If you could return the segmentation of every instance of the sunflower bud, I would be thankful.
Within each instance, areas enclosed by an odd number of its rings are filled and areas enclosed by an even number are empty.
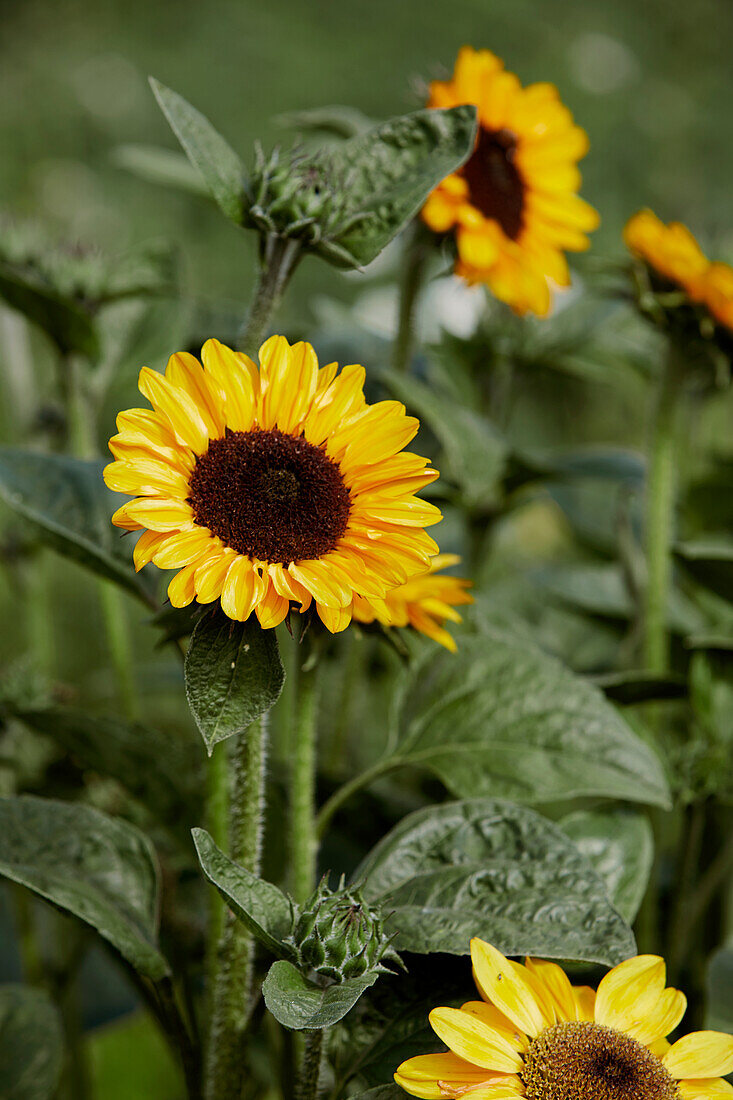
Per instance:
[[[358,889],[346,889],[342,881],[335,892],[330,889],[323,879],[311,897],[295,915],[292,942],[298,953],[300,965],[338,981],[359,976],[370,970],[389,971],[388,963],[401,965],[399,957],[391,946],[392,936],[384,932],[384,921],[380,911],[369,906]]]

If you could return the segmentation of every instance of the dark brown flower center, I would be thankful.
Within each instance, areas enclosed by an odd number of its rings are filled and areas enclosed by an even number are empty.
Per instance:
[[[516,139],[513,133],[505,129],[494,131],[481,128],[474,152],[462,170],[468,184],[470,201],[484,216],[497,221],[506,236],[515,241],[522,229],[525,187],[523,179],[515,163]]]
[[[627,1035],[594,1023],[570,1022],[559,1024],[542,1032],[530,1045],[522,1074],[527,1100],[680,1100],[676,1084],[662,1064],[647,1048]]]
[[[189,499],[197,524],[206,527],[228,546],[240,553],[263,561],[284,563],[318,558],[334,548],[346,529],[350,508],[350,497],[338,467],[321,448],[272,428],[247,432],[228,432],[224,438],[211,441],[207,453],[198,458],[189,483]]]

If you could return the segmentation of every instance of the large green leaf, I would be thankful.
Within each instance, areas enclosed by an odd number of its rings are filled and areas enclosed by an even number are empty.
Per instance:
[[[388,386],[409,408],[423,418],[438,438],[445,452],[446,461],[440,471],[457,484],[468,507],[491,508],[497,503],[508,457],[507,446],[488,420],[471,409],[452,400],[447,400],[433,389],[412,377],[391,374],[386,378]]]
[[[292,929],[293,917],[291,904],[278,887],[256,876],[230,859],[215,843],[204,829],[194,828],[192,834],[201,866],[206,876],[219,892],[227,905],[260,941],[275,955],[286,958],[293,957],[294,951],[283,942]]]
[[[329,1027],[341,1020],[352,1008],[364,991],[376,982],[381,974],[374,969],[361,976],[323,987],[307,979],[287,960],[279,960],[271,966],[262,988],[266,1006],[279,1023],[291,1030],[315,1030]]]
[[[34,524],[46,542],[61,553],[83,564],[98,574],[125,587],[147,603],[151,600],[149,587],[140,575],[136,575],[132,563],[132,546],[109,521],[112,513],[126,499],[109,491],[102,480],[103,463],[9,448],[0,448],[0,497],[15,511]]]
[[[467,105],[444,110],[424,110],[388,120],[367,131],[322,151],[317,159],[338,193],[341,230],[334,234],[337,245],[354,261],[346,266],[369,264],[419,210],[432,190],[467,159],[473,149],[476,129],[476,109]],[[325,244],[320,250],[333,262],[334,257]]]
[[[188,701],[210,756],[215,744],[244,730],[274,704],[279,696],[284,682],[284,674],[274,630],[262,630],[254,615],[245,623],[233,622],[217,607],[203,617],[194,629],[186,656],[185,673]]]
[[[638,811],[616,808],[609,810],[581,811],[569,815],[560,822],[561,828],[573,841],[580,852],[594,868],[605,884],[608,895],[613,904],[629,923],[634,920],[644,895],[651,871],[654,854],[653,834],[647,817]]]
[[[168,965],[157,945],[158,899],[158,871],[154,851],[148,839],[135,827],[84,805],[26,796],[0,799],[0,875],[22,885],[96,929],[142,974],[154,981],[168,973]]]
[[[202,803],[204,783],[203,757],[200,742],[193,733],[172,735],[156,729],[109,716],[99,716],[70,708],[50,707],[41,709],[16,709],[14,713],[27,725],[51,738],[86,767],[118,781],[158,819],[168,825],[188,829],[187,822],[196,815]]]
[[[733,945],[727,944],[715,951],[709,959],[707,975],[707,1013],[706,1026],[714,1030],[719,1030],[733,1034]]]
[[[161,108],[190,161],[198,170],[211,194],[225,215],[236,224],[242,223],[245,170],[239,157],[205,117],[182,97],[155,79],[150,77],[151,86]]]
[[[42,328],[63,354],[79,353],[93,359],[98,356],[100,349],[98,335],[91,315],[71,298],[65,296],[24,269],[0,262],[0,297],[12,308],[19,311],[30,321]]]
[[[364,883],[364,895],[395,915],[388,924],[398,932],[394,946],[403,952],[468,954],[471,937],[479,936],[509,955],[529,954],[552,958],[570,958],[614,964],[635,953],[633,933],[608,899],[604,883],[561,829],[530,809],[493,799],[474,799],[428,807],[407,816],[372,850],[355,873],[355,879]]]
[[[0,986],[0,1096],[5,1100],[50,1100],[56,1093],[62,1065],[63,1043],[61,1026],[57,1011],[44,992],[21,984]]]
[[[389,763],[419,765],[432,771],[458,796],[495,795],[535,803],[594,794],[666,806],[670,800],[663,770],[653,751],[636,735],[598,689],[531,644],[526,636],[486,625],[481,637],[462,640],[457,656],[443,651],[431,653],[408,672],[398,700],[396,719],[397,742],[392,749]]]

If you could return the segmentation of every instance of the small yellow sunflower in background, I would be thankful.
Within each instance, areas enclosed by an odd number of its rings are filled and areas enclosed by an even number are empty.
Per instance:
[[[702,279],[710,265],[695,238],[688,228],[679,222],[664,223],[649,208],[638,212],[629,219],[624,230],[624,241],[630,252],[645,263],[658,278],[685,291],[692,301],[700,301],[702,293]]]
[[[733,330],[733,266],[720,262],[713,262],[708,267],[701,280],[700,292],[703,302],[714,319],[729,330]]]
[[[115,512],[112,523],[128,530],[143,530],[133,553],[137,570],[151,561],[162,569],[179,569],[167,591],[175,607],[218,601],[231,619],[245,621],[253,611],[266,629],[282,622],[294,601],[304,612],[313,601],[321,620],[331,632],[343,630],[350,622],[354,597],[383,600],[390,590],[427,569],[438,546],[423,528],[441,520],[439,509],[414,495],[438,476],[425,458],[402,451],[420,425],[396,400],[366,405],[363,390],[365,371],[360,365],[319,367],[314,349],[307,343],[290,344],[282,336],[273,336],[259,349],[259,365],[212,339],[202,349],[203,365],[190,353],[171,356],[164,376],[146,367],[140,372],[139,389],[153,407],[121,412],[110,448],[116,460],[104,469],[109,488],[136,497]]]
[[[573,987],[563,970],[554,963],[527,958],[525,966],[506,959],[497,949],[477,938],[470,943],[474,977],[482,999],[468,1002],[461,1009],[437,1008],[430,1013],[431,1026],[450,1052],[410,1058],[395,1073],[395,1081],[411,1095],[432,1100],[460,1097],[464,1100],[592,1100],[708,1100],[733,1096],[733,1089],[722,1078],[733,1070],[733,1036],[709,1031],[688,1034],[670,1046],[665,1037],[678,1026],[687,1006],[683,993],[665,986],[665,962],[657,956],[637,956],[608,971],[595,993],[590,987]]]
[[[489,51],[462,47],[451,80],[431,82],[428,106],[436,109],[471,103],[477,107],[479,126],[475,151],[461,170],[445,179],[428,199],[421,214],[428,227],[439,234],[454,231],[458,255],[456,272],[471,283],[486,283],[494,295],[520,315],[529,311],[545,316],[550,308],[550,280],[563,287],[571,283],[564,251],[582,251],[589,247],[588,233],[600,223],[596,211],[577,194],[581,179],[576,163],[589,149],[586,132],[573,123],[571,112],[561,103],[556,87],[546,82],[522,87],[517,77],[504,69],[503,62]]]
[[[420,575],[393,589],[381,600],[365,597],[355,596],[351,614],[355,621],[366,623],[378,622],[386,626],[405,627],[410,626],[454,652],[457,648],[455,640],[443,626],[446,621],[457,623],[462,621],[461,615],[455,610],[455,606],[470,604],[473,600],[466,590],[472,582],[453,576],[437,576],[438,571],[459,563],[460,559],[457,555],[440,554],[431,559],[429,572]]]

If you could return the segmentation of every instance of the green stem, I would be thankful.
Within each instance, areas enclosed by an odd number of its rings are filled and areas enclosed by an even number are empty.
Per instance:
[[[324,805],[317,816],[316,829],[316,834],[320,839],[324,835],[332,818],[341,807],[358,791],[368,786],[376,779],[402,766],[402,761],[395,758],[387,758],[379,761],[372,766],[337,789]]]
[[[248,314],[238,336],[238,348],[253,357],[265,338],[271,318],[278,308],[290,279],[302,255],[301,245],[298,241],[270,234],[261,238],[260,271]]]
[[[318,1093],[318,1088],[323,1048],[323,1030],[310,1031],[306,1036],[305,1050],[295,1094],[295,1100],[316,1100]]]
[[[186,1086],[188,1100],[200,1100],[201,1096],[199,1053],[194,1043],[181,1013],[170,978],[163,978],[156,986],[162,1012],[162,1020],[173,1045],[180,1055]]]
[[[221,924],[217,950],[207,1054],[206,1100],[232,1100],[241,1096],[244,1072],[243,1039],[251,1012],[254,945],[252,937],[231,912],[227,911]],[[216,765],[211,775],[209,796],[214,818],[219,820],[222,801],[228,807],[229,845],[231,858],[256,875],[260,872],[267,734],[267,718],[263,716],[250,725],[245,733],[233,738],[227,768]]]
[[[10,884],[10,892],[13,903],[16,932],[22,971],[23,981],[30,985],[41,985],[43,981],[43,962],[39,946],[31,898],[28,890],[22,886]]]
[[[131,642],[126,620],[124,601],[120,592],[111,582],[99,579],[97,583],[98,596],[102,612],[110,656],[115,673],[120,702],[127,717],[132,720],[137,717],[138,711]],[[86,459],[94,457],[97,451],[95,420],[85,375],[84,362],[79,356],[69,355],[62,360],[59,368],[62,373],[62,386],[66,405],[70,452],[79,458]]]
[[[725,885],[733,868],[733,833],[730,833],[725,843],[699,881],[695,890],[684,911],[677,931],[674,956],[669,960],[671,965],[675,971],[684,960],[695,928],[718,893]]]
[[[696,802],[685,813],[683,828],[683,835],[680,842],[681,856],[678,872],[675,878],[675,903],[670,923],[667,956],[670,974],[674,973],[675,979],[679,977],[679,969],[684,963],[687,945],[685,930],[687,919],[687,913],[694,890],[701,855],[706,818],[706,808],[704,802]]]
[[[649,671],[664,673],[669,669],[669,635],[667,625],[667,608],[672,566],[671,546],[673,538],[675,490],[675,436],[678,402],[682,379],[682,366],[677,349],[671,342],[658,393],[649,462],[646,503],[646,543],[647,575],[644,642],[644,664]]]
[[[317,667],[304,668],[300,654],[297,670],[295,732],[296,737],[291,778],[290,820],[290,860],[292,893],[297,902],[304,902],[315,888],[317,864],[317,839],[315,825],[315,794],[317,751],[316,745],[317,697]]]
[[[400,278],[397,334],[393,345],[392,366],[396,372],[405,373],[409,370],[414,348],[416,308],[423,282],[429,252],[430,236],[419,222],[415,221],[407,231],[404,252],[404,261]]]

